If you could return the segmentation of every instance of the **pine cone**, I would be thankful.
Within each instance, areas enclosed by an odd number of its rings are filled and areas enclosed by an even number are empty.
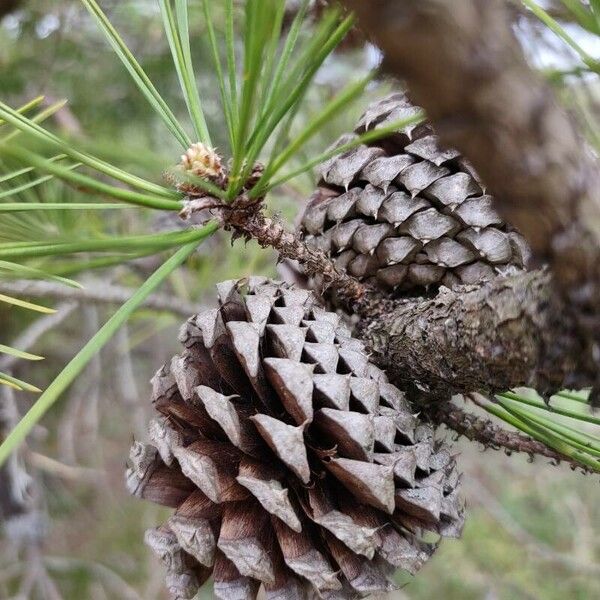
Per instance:
[[[369,146],[363,145],[329,160],[320,167],[321,183],[308,205],[302,219],[301,230],[308,244],[334,256],[339,266],[356,277],[388,290],[407,292],[444,285],[451,288],[463,284],[473,284],[490,279],[499,273],[524,268],[528,260],[529,250],[524,238],[505,224],[494,209],[492,200],[471,168],[457,151],[441,148],[430,124],[420,124],[395,133]],[[394,94],[369,107],[360,120],[353,135],[343,136],[335,145],[347,143],[361,133],[389,125],[394,121],[414,115],[418,109],[411,105],[403,94]]]
[[[153,404],[161,416],[149,424],[150,445],[134,442],[126,480],[133,495],[177,509],[164,525],[147,532],[146,541],[167,565],[167,584],[174,599],[189,599],[212,574],[216,599],[255,599],[262,584],[267,599],[352,598],[390,589],[389,577],[399,568],[415,573],[436,548],[420,539],[425,531],[458,537],[464,518],[457,490],[460,480],[453,457],[445,446],[435,440],[431,426],[418,423],[401,391],[387,382],[384,373],[369,362],[362,343],[351,337],[337,315],[317,306],[310,292],[257,277],[244,282],[229,281],[218,285],[220,306],[188,319],[179,336],[186,349],[158,372],[153,380]]]

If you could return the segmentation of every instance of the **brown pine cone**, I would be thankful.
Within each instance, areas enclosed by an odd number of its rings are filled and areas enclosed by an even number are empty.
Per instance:
[[[500,273],[524,268],[529,258],[529,249],[523,237],[504,223],[494,209],[492,197],[487,194],[472,169],[456,151],[441,148],[430,124],[422,124],[406,128],[368,146],[362,145],[327,161],[320,168],[322,179],[302,217],[301,230],[308,245],[319,248],[334,257],[339,266],[354,276],[383,288],[403,293],[418,292],[444,285],[451,288],[463,284],[473,284],[490,279]],[[403,94],[395,94],[371,105],[360,119],[354,134],[343,136],[336,145],[350,142],[357,135],[414,115],[419,110],[411,105]]]
[[[126,481],[133,495],[177,509],[164,525],[147,532],[146,541],[167,565],[167,583],[173,599],[189,599],[212,574],[216,599],[255,599],[262,584],[267,599],[352,598],[390,589],[390,577],[397,568],[415,573],[436,548],[420,539],[425,530],[445,536],[459,536],[464,514],[457,490],[459,478],[454,459],[442,443],[435,440],[431,426],[418,423],[401,391],[387,382],[385,375],[369,361],[361,342],[351,337],[337,315],[319,308],[310,292],[260,278],[218,284],[219,308],[194,316],[182,327],[180,339],[185,348],[153,378],[153,404],[161,415],[149,424],[150,445],[134,442]]]

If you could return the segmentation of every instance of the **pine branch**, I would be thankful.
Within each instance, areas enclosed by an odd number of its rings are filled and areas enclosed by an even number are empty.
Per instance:
[[[542,443],[520,433],[507,430],[497,425],[490,420],[479,417],[466,411],[450,402],[428,405],[426,412],[427,416],[438,425],[442,424],[471,441],[481,443],[486,449],[503,450],[508,453],[514,452],[527,454],[532,458],[536,456],[547,458],[555,462],[566,462],[573,470],[578,469],[587,474],[596,473],[592,469],[553,450]]]
[[[276,250],[282,258],[294,260],[301,264],[307,276],[321,275],[325,288],[333,287],[340,302],[358,314],[369,313],[372,306],[378,302],[378,295],[373,289],[344,272],[340,271],[330,259],[321,251],[310,248],[293,232],[289,231],[278,219],[265,216],[260,202],[256,202],[245,207],[235,203],[231,206],[222,206],[220,212],[221,219],[225,229],[233,230],[236,236],[255,240],[263,248],[270,247]]]
[[[213,207],[218,213],[224,227],[247,239],[255,239],[261,246],[275,248],[282,257],[298,261],[308,275],[321,275],[327,287],[334,291],[342,306],[360,317],[359,329],[381,367],[386,369],[395,382],[410,390],[427,389],[435,397],[445,398],[449,393],[468,393],[474,391],[500,392],[519,386],[532,386],[545,396],[565,388],[581,389],[592,386],[598,373],[589,348],[576,334],[577,324],[553,291],[548,274],[541,270],[508,277],[499,277],[478,287],[472,286],[453,291],[445,290],[434,299],[413,298],[396,300],[383,297],[369,286],[338,270],[332,261],[321,251],[308,248],[296,234],[289,231],[276,219],[265,216],[260,203],[223,205],[218,202]],[[200,206],[208,206],[203,199]]]
[[[563,298],[567,319],[577,324],[576,334],[591,357],[600,343],[600,170],[572,121],[558,103],[548,85],[529,67],[512,29],[504,0],[407,0],[403,2],[344,0],[344,4],[356,11],[361,25],[385,53],[385,69],[407,81],[413,101],[425,108],[444,143],[461,151],[471,162],[497,198],[497,204],[506,221],[517,227],[530,243],[537,263],[550,265],[555,290]],[[600,359],[595,351],[596,399],[600,403]]]
[[[399,385],[414,389],[428,389],[433,395],[445,399],[449,393],[467,394],[473,391],[501,392],[519,386],[533,387],[545,396],[566,388],[584,389],[596,381],[597,373],[592,354],[577,334],[577,324],[550,284],[550,276],[544,271],[532,271],[509,277],[498,277],[484,284],[451,290],[444,288],[432,299],[412,298],[389,301],[375,308],[370,315],[363,315],[360,325],[362,338],[370,346],[376,360]]]

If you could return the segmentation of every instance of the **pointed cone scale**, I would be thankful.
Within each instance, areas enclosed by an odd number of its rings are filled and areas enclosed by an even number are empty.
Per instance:
[[[214,560],[214,555],[216,544],[213,531],[209,522],[205,519],[200,518],[184,517],[180,515],[174,515],[169,518],[168,523],[169,527],[175,534],[179,543],[183,550],[194,557],[201,564],[208,567],[212,567]]]
[[[246,309],[249,320],[257,326],[259,333],[263,332],[266,325],[273,305],[273,301],[270,297],[260,294],[262,295],[248,296],[246,299]]]
[[[374,414],[378,412],[380,397],[380,384],[370,378],[364,377],[353,377],[350,381],[350,385],[353,401],[358,405],[356,409],[360,411]]]
[[[282,422],[267,415],[258,414],[251,418],[257,427],[259,433],[275,453],[281,461],[289,467],[303,483],[308,483],[310,479],[310,471],[304,441],[304,426],[293,427]]]
[[[350,375],[333,374],[315,374],[313,378],[314,386],[314,398],[317,404],[329,408],[333,408],[344,411],[349,409],[351,389],[351,379]]]
[[[406,400],[406,397],[404,393],[396,387],[388,383],[382,383],[379,385],[379,389],[381,396],[381,403],[398,411],[409,411],[409,406]]]
[[[402,489],[397,491],[395,500],[396,508],[402,510],[408,514],[426,521],[439,521],[443,495],[441,490],[433,486],[414,489]]]
[[[360,500],[367,504],[391,514],[394,509],[394,484],[393,467],[380,465],[342,458],[338,458],[327,461],[326,466],[340,482]]]
[[[277,358],[286,358],[295,361],[300,361],[302,354],[307,332],[306,328],[292,325],[280,324],[282,325],[267,325],[267,336],[274,354]]]
[[[356,201],[359,196],[359,190],[352,189],[337,198],[335,203],[328,204],[327,214],[327,218],[329,221],[338,222],[348,218],[355,214],[354,206]]]
[[[432,162],[436,165],[440,166],[445,163],[460,156],[460,152],[449,149],[441,149],[437,135],[427,135],[406,146],[405,151],[411,154]]]
[[[214,586],[213,592],[215,600],[255,600],[256,598],[260,582],[250,578],[242,576],[232,562],[221,552],[217,550],[213,572]]]
[[[175,449],[174,454],[180,466],[182,473],[196,485],[213,502],[222,502],[228,500],[242,499],[248,495],[245,489],[239,486],[227,468],[226,456],[221,451],[225,446],[221,443],[214,443],[202,441],[197,441],[187,447],[182,447]]]
[[[287,359],[269,358],[263,360],[267,377],[288,412],[298,424],[312,421],[313,415],[312,397],[313,391],[313,367]]]
[[[349,548],[355,552],[369,558],[373,558],[377,545],[377,528],[360,526],[351,517],[337,509],[332,501],[322,489],[315,487],[308,491],[309,503],[312,513],[311,517],[314,522],[329,531]]]
[[[316,546],[304,527],[301,532],[294,531],[278,520],[273,520],[273,527],[275,531],[280,549],[286,564],[293,572],[307,580],[320,592],[328,590],[339,590],[342,586],[334,570],[323,554]]]
[[[222,319],[219,309],[210,309],[199,314],[196,318],[196,324],[202,333],[204,345],[208,349],[212,348],[213,345],[218,336],[222,333],[224,325]]]
[[[271,312],[271,316],[276,324],[286,324],[294,326],[299,326],[301,323],[305,315],[305,309],[301,306],[279,307],[275,306]]]
[[[361,176],[373,186],[386,191],[391,182],[395,180],[401,172],[409,166],[414,163],[414,159],[407,155],[398,155],[394,156],[377,158],[363,168]]]
[[[321,308],[312,293],[263,278],[252,277],[219,285],[220,310],[203,312],[186,322],[180,333],[184,352],[158,371],[153,380],[152,404],[158,415],[147,429],[153,445],[134,443],[128,463],[127,484],[131,494],[175,509],[164,525],[149,533],[147,538],[165,564],[165,584],[172,600],[190,600],[212,573],[214,598],[237,600],[305,600],[312,598],[339,600],[387,592],[395,568],[416,572],[434,549],[419,540],[426,532],[448,537],[460,534],[465,513],[458,491],[460,479],[453,454],[435,435],[432,427],[421,422],[402,392],[388,382],[386,374],[370,362],[366,344],[355,338],[340,315]],[[408,281],[414,267],[442,269],[445,279],[458,274],[428,262],[427,246],[420,245],[411,264],[390,266],[405,268]],[[372,226],[376,205],[362,201],[357,217]],[[395,143],[408,144],[409,133],[417,137],[424,132],[416,128],[393,137]],[[369,256],[354,254],[352,261],[378,262],[377,248]],[[442,260],[446,239],[431,246]],[[398,190],[395,181],[378,211]],[[388,122],[399,112],[393,110],[379,121]],[[365,184],[358,170],[353,185]]]
[[[306,362],[317,365],[317,371],[321,373],[336,373],[339,357],[338,350],[334,344],[314,343],[306,342],[304,345],[304,358]]]
[[[376,218],[380,208],[387,195],[383,189],[368,184],[361,193],[357,194],[356,210],[364,216]],[[335,202],[331,205],[334,206]]]
[[[471,196],[479,195],[482,191],[480,187],[474,179],[468,173],[459,172],[439,179],[429,186],[423,193],[424,196],[435,201],[444,206],[452,206],[462,204],[464,200]]]
[[[343,572],[351,587],[362,595],[366,595],[383,591],[390,591],[394,588],[389,582],[383,570],[375,562],[367,560],[351,552],[332,535],[326,535],[327,544],[333,556]]]
[[[265,467],[261,463],[245,458],[240,463],[239,473],[236,479],[242,485],[248,489],[268,513],[282,520],[288,527],[297,532],[301,532],[302,526],[289,497],[289,490],[282,485],[271,470]]]
[[[224,508],[220,535],[217,543],[218,547],[235,566],[241,575],[255,579],[262,582],[273,583],[275,576],[273,564],[265,543],[272,534],[268,517],[255,503],[230,503]]]
[[[260,337],[258,327],[252,323],[232,321],[227,323],[226,326],[233,344],[236,353],[247,375],[251,378],[257,378],[260,366],[260,355],[259,351]]]
[[[201,403],[209,417],[217,423],[226,435],[230,442],[237,448],[245,452],[252,452],[252,435],[247,425],[242,422],[236,408],[235,401],[239,397],[235,396],[226,396],[215,391],[211,388],[204,386],[198,386],[195,391],[195,396],[198,402]]]
[[[378,416],[374,418],[375,441],[377,448],[384,451],[393,452],[395,447],[396,427],[395,421],[392,417],[384,416]]]
[[[149,424],[148,429],[149,439],[155,446],[162,460],[167,466],[171,466],[174,460],[173,449],[183,445],[184,438],[182,434],[169,426],[167,419],[152,419]]]
[[[340,252],[352,246],[354,236],[357,230],[364,225],[363,221],[359,219],[354,220],[338,224],[332,229],[331,240],[336,249]]]
[[[318,343],[333,344],[336,338],[336,332],[335,328],[332,324],[325,321],[320,321],[304,320],[303,325],[308,328],[306,339],[306,341]]]
[[[368,374],[368,357],[363,353],[342,348],[339,351],[340,360],[345,365],[346,369],[357,377],[366,377]]]
[[[416,475],[417,461],[414,451],[409,448],[398,450],[392,453],[387,452],[374,454],[374,461],[383,465],[392,465],[395,479],[402,485],[413,487],[416,485],[415,476]]]
[[[355,412],[337,410],[325,408],[316,412],[315,419],[315,425],[327,441],[335,445],[340,456],[360,460],[369,461],[373,451],[375,427],[373,417]]]

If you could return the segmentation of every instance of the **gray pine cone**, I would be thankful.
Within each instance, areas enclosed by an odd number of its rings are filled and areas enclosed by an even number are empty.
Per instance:
[[[524,238],[505,224],[492,206],[492,197],[487,194],[472,169],[456,151],[441,148],[430,124],[421,124],[393,134],[369,146],[363,145],[333,158],[320,166],[321,183],[305,209],[300,229],[310,247],[318,247],[334,258],[337,264],[354,276],[383,288],[405,293],[444,286],[452,288],[462,284],[473,284],[490,279],[499,273],[524,268],[529,258],[529,250]],[[385,126],[416,113],[417,109],[411,105],[403,94],[395,94],[371,105],[360,119],[354,134],[343,136],[335,145],[345,144],[361,133]]]
[[[419,423],[401,391],[387,382],[385,375],[369,361],[361,342],[352,338],[338,316],[319,307],[310,292],[260,278],[218,284],[219,307],[190,318],[181,331],[182,351],[153,378],[153,404],[160,415],[149,424],[149,444],[133,443],[126,482],[133,495],[176,509],[164,525],[146,532],[146,542],[166,563],[167,585],[173,599],[190,599],[212,575],[215,599],[253,600],[262,586],[267,599],[354,598],[391,589],[390,577],[397,568],[416,573],[436,547],[421,540],[425,531],[458,537],[463,523],[463,508],[457,491],[460,481],[455,462],[447,447],[435,439],[431,426]]]

